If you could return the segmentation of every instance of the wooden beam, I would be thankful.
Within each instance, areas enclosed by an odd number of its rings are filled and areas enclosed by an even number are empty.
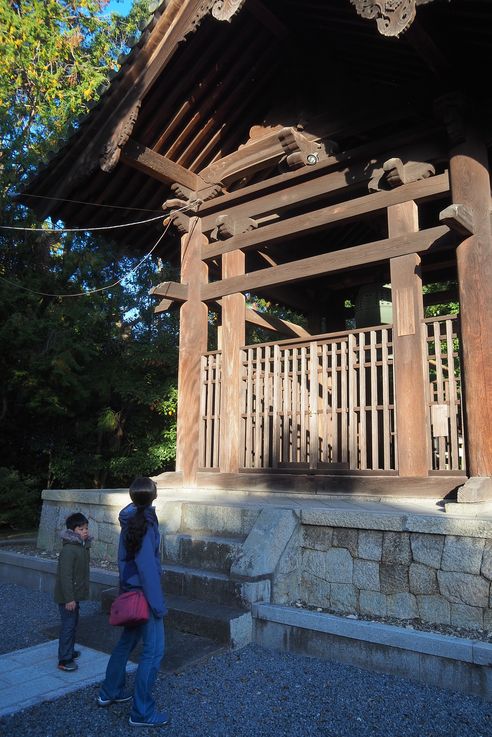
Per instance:
[[[194,191],[198,190],[205,187],[208,189],[210,185],[206,184],[199,176],[166,157],[161,155],[132,139],[131,138],[122,150],[121,161],[131,167],[146,174],[159,181],[169,184],[178,183]]]
[[[238,150],[216,161],[200,171],[200,176],[207,182],[212,183],[221,182],[226,185],[230,182],[247,175],[250,175],[266,166],[275,164],[286,154],[279,138],[280,131],[276,131],[242,147]],[[288,127],[284,130],[295,130]]]
[[[240,292],[246,292],[273,285],[291,283],[382,261],[405,254],[422,252],[437,248],[451,247],[457,240],[446,226],[438,226],[430,229],[393,238],[381,240],[295,261],[285,264],[248,273],[240,277],[233,277],[212,283],[203,286],[202,299],[206,301],[218,299],[225,295]]]
[[[207,246],[201,257],[206,260],[234,250],[252,248],[266,242],[270,245],[297,237],[304,236],[322,229],[332,223],[347,222],[363,215],[374,215],[382,212],[390,206],[411,200],[424,201],[441,195],[449,191],[449,180],[447,172],[438,176],[400,186],[393,190],[374,193],[338,204],[322,208],[316,211],[286,219],[233,237],[222,243]]]
[[[428,378],[424,378],[424,370],[425,362],[421,329],[423,314],[422,282],[420,272],[420,256],[415,252],[390,259],[390,267],[393,309],[393,343],[398,466],[399,474],[404,477],[418,477],[427,476],[430,465],[427,420],[428,409],[427,402],[427,388]],[[388,208],[388,227],[390,237],[397,237],[405,234],[418,232],[418,210],[415,202],[407,202]]]
[[[242,370],[241,349],[245,342],[245,297],[241,294],[233,294],[222,298],[222,325],[221,401],[220,414],[219,467],[221,473],[231,473],[238,472],[241,464],[242,453],[241,444],[241,374]],[[222,273],[225,278],[243,275],[245,266],[245,257],[242,252],[229,254],[222,260]]]
[[[465,140],[457,144],[450,152],[450,176],[453,201],[461,204],[473,213],[474,234],[462,240],[456,251],[460,301],[461,344],[463,359],[463,369],[465,429],[465,445],[467,456],[467,472],[470,477],[479,476],[492,477],[492,394],[490,390],[492,383],[492,313],[490,309],[492,302],[492,233],[490,217],[490,177],[487,147],[480,131],[481,125],[475,129],[471,122],[464,120]]]
[[[312,167],[306,167],[272,177],[268,179],[222,195],[200,205],[200,215],[205,233],[214,228],[216,215],[226,211],[230,213],[237,212],[244,216],[255,217],[262,213],[276,211],[279,206],[283,206],[285,194],[290,186],[295,193],[304,182],[310,183],[313,188],[316,181],[320,182],[319,190],[321,195],[326,191],[362,183],[370,180],[375,169],[381,168],[385,160],[396,156],[405,161],[418,159],[431,161],[446,156],[447,152],[441,141],[430,137],[424,140],[416,135],[417,142],[402,142],[400,135],[375,141],[345,152],[334,155]],[[326,180],[321,180],[326,174],[338,175],[339,181],[335,186]],[[323,190],[324,185],[328,185],[328,190]],[[266,199],[269,195],[274,195],[270,200]]]
[[[168,311],[173,305],[175,301],[168,299],[163,299],[154,309],[154,313],[157,314]]]
[[[467,237],[474,233],[473,219],[473,215],[469,209],[463,205],[457,204],[453,204],[440,212],[439,217],[440,222],[453,229],[462,236]]]
[[[201,356],[207,351],[208,328],[208,308],[201,300],[200,291],[207,279],[207,268],[200,258],[203,237],[198,217],[190,220],[190,232],[181,238],[181,278],[188,283],[187,293],[188,298],[181,307],[180,312],[178,382],[177,432],[176,453],[176,470],[183,472],[183,485],[188,486],[196,486],[196,475],[199,464],[199,436],[200,430]]]
[[[246,307],[246,321],[264,329],[282,334],[288,336],[292,335],[298,337],[310,338],[311,334],[304,328],[291,322],[270,314],[258,311],[250,307]]]
[[[166,281],[157,285],[149,290],[149,294],[156,297],[163,297],[173,301],[183,302],[188,299],[188,285],[183,283],[178,283],[170,281]]]

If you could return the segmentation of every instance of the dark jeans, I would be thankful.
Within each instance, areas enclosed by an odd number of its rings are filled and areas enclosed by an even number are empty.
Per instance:
[[[156,712],[156,706],[152,693],[161,660],[164,654],[165,644],[163,618],[157,618],[150,612],[149,620],[144,624],[130,628],[125,626],[119,641],[115,647],[108,663],[105,680],[101,686],[100,694],[103,698],[116,699],[125,695],[126,667],[129,656],[142,638],[143,646],[139,661],[134,683],[133,706],[131,712],[132,718],[138,721],[149,721]]]
[[[59,638],[58,657],[59,662],[68,662],[73,659],[73,655],[75,642],[76,630],[79,618],[79,603],[77,602],[74,610],[70,611],[65,608],[65,604],[59,604],[59,609],[61,622]]]

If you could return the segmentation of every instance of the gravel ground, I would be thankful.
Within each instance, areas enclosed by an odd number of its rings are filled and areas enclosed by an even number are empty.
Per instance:
[[[488,737],[492,734],[492,705],[478,698],[416,684],[405,679],[372,673],[354,667],[293,655],[276,653],[251,645],[239,651],[214,656],[206,662],[178,674],[159,674],[156,689],[157,705],[171,714],[171,725],[163,732],[171,737]],[[0,720],[0,732],[11,737],[94,737],[98,735],[125,736],[134,732],[127,724],[128,705],[112,706],[106,709],[95,707],[96,685]],[[0,585],[0,621],[9,623],[9,627],[0,627],[0,652],[40,643],[39,630],[56,621],[56,610],[48,593],[34,592],[12,585]],[[83,616],[99,606],[90,602],[84,609]]]

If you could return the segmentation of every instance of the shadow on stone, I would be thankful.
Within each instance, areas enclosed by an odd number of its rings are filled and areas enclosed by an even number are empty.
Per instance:
[[[204,660],[217,653],[224,652],[227,648],[218,644],[210,639],[182,632],[166,625],[165,631],[166,641],[166,652],[160,668],[161,672],[172,672],[181,671]],[[108,615],[102,613],[80,618],[77,630],[77,643],[109,654],[119,639],[122,629],[108,624]],[[59,630],[57,626],[44,629],[44,633],[55,639],[58,637]],[[141,650],[141,644],[132,652],[131,661],[137,663]]]

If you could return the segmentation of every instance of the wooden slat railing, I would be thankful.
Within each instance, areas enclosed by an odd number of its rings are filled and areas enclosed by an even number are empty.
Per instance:
[[[393,472],[397,470],[397,439],[395,435],[395,412],[392,343],[392,327],[388,325],[321,336],[306,342],[300,339],[247,346],[242,349],[241,430],[242,469],[304,469]],[[456,317],[441,317],[423,320],[429,382],[429,471],[464,471],[464,459],[458,342],[458,321]],[[221,369],[221,355],[219,351],[207,353],[202,359],[200,463],[202,468],[219,468]]]
[[[248,469],[271,468],[343,468],[357,470],[395,470],[393,367],[391,352],[391,327],[384,326],[371,329],[357,330],[309,341],[248,346],[243,349],[243,395],[242,426],[244,455],[243,467]]]
[[[427,349],[427,356],[429,391],[429,426],[430,448],[429,469],[436,471],[456,471],[465,469],[461,391],[461,375],[459,353],[459,322],[457,316],[446,316],[424,320],[424,337]]]

